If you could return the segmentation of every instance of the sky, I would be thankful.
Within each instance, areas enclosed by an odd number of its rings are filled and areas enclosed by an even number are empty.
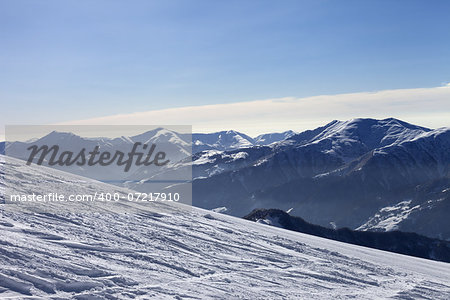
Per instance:
[[[242,103],[241,121],[229,119],[212,120],[201,114],[192,122],[198,131],[229,127],[250,133],[285,128],[288,123],[302,128],[326,118],[337,119],[366,116],[390,116],[389,106],[373,105],[367,110],[367,101],[351,102],[360,109],[341,109],[320,115],[320,108],[328,107],[327,102],[320,102],[316,96],[363,95],[385,91],[439,90],[450,82],[450,1],[379,0],[375,1],[323,1],[319,0],[303,1],[187,1],[183,0],[151,1],[82,0],[50,1],[1,0],[0,5],[0,129],[6,124],[48,124],[95,119],[119,115],[135,116],[144,112],[158,113],[196,107],[216,107],[207,116],[218,115],[230,105]],[[255,123],[259,119],[247,104],[268,99],[302,99],[310,102],[305,108],[314,107],[310,113],[303,111],[312,121],[307,124],[302,120],[292,120],[281,125],[282,119],[273,122]],[[428,119],[431,115],[419,115],[427,106],[427,93],[422,102],[407,114],[397,111],[395,116],[406,116],[411,121],[423,121],[436,127],[448,126],[448,105],[433,114],[433,120]],[[158,117],[157,121],[180,123],[172,119]]]

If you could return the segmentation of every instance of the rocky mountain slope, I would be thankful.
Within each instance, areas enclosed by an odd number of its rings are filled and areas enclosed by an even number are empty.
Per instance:
[[[377,120],[369,119],[357,119],[344,122],[334,121],[323,127],[297,134],[283,141],[266,146],[261,146],[222,152],[202,152],[193,157],[194,191],[194,204],[208,209],[225,206],[232,215],[243,216],[255,208],[278,208],[284,210],[294,207],[294,213],[304,218],[309,222],[329,227],[333,224],[339,227],[359,228],[363,230],[387,230],[396,229],[415,232],[432,237],[450,239],[449,199],[450,157],[450,128],[432,130],[413,125],[394,119]],[[401,210],[392,217],[392,208],[400,206]]]

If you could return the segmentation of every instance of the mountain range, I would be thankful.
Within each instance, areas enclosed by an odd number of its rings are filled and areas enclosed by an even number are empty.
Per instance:
[[[266,146],[256,146],[224,151],[204,151],[193,155],[193,183],[194,205],[209,209],[226,206],[228,215],[243,216],[257,208],[278,208],[284,210],[293,209],[293,214],[302,217],[309,222],[327,227],[348,227],[353,229],[382,231],[397,230],[417,233],[435,238],[450,239],[450,144],[450,128],[442,128],[433,130],[390,118],[382,120],[368,119],[355,119],[347,121],[334,121],[322,127],[297,134],[286,139]]]
[[[82,149],[86,149],[86,154],[97,146],[100,152],[107,151],[112,155],[117,151],[125,153],[130,152],[136,142],[147,145],[157,144],[157,151],[164,151],[169,158],[175,163],[191,154],[191,134],[182,134],[162,128],[157,128],[138,135],[128,137],[124,136],[113,138],[97,137],[99,138],[85,138],[69,132],[62,132],[54,131],[42,137],[25,142],[8,142],[5,148],[5,152],[8,157],[12,157],[28,161],[30,153],[27,147],[34,146],[40,147],[44,145],[51,147],[56,144],[60,149],[59,152],[68,151],[74,153],[74,158]],[[74,164],[70,166],[65,165],[61,166],[57,164],[51,167],[68,172],[102,181],[116,181],[120,184],[124,181],[131,178],[134,173],[140,173],[147,174],[147,172],[143,172],[142,168],[133,164],[128,172],[124,172],[124,167],[113,164],[105,166],[101,165],[91,166],[85,164],[81,166]],[[48,156],[44,161],[43,165],[48,166]],[[34,162],[38,162],[40,155],[36,155]],[[137,149],[146,153],[148,153],[142,147]],[[147,167],[144,169],[153,171],[151,167]]]
[[[214,133],[188,135],[161,128],[137,136],[112,139],[86,139],[66,133],[54,132],[43,138],[39,142],[59,142],[77,147],[98,145],[102,148],[114,148],[128,147],[131,142],[173,144],[178,158],[170,166],[156,170],[145,168],[136,169],[116,184],[140,191],[147,191],[146,181],[164,178],[174,178],[177,173],[192,174],[193,204],[198,207],[209,209],[225,207],[227,214],[243,217],[256,208],[277,208],[283,210],[293,209],[292,214],[303,218],[308,222],[331,228],[346,227],[363,231],[387,231],[398,230],[417,233],[433,238],[450,240],[450,128],[431,129],[411,124],[392,118],[382,120],[370,119],[354,119],[346,121],[333,121],[319,128],[298,133],[292,131],[264,134],[253,138],[233,130]],[[88,175],[84,169],[66,170],[76,174],[107,181],[106,175],[94,172]],[[19,158],[23,156],[18,149],[29,144],[13,144],[7,146],[7,153]],[[106,172],[108,176],[117,176],[112,172]]]

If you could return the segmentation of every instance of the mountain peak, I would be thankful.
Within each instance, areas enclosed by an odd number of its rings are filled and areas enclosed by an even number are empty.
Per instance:
[[[211,133],[197,133],[193,134],[192,139],[193,144],[195,147],[193,150],[194,153],[206,150],[229,150],[252,146],[256,143],[253,139],[245,134],[238,132],[234,130],[230,130],[226,131],[223,131]]]
[[[159,132],[165,128],[159,127],[154,129],[153,129],[137,135],[133,136],[130,137],[131,140],[136,142],[137,141],[141,142],[145,142],[152,138],[153,137]]]
[[[73,139],[74,138],[78,139],[82,139],[81,137],[75,134],[70,132],[66,132],[58,131],[54,130],[48,134],[36,140],[36,142],[52,141],[61,140]]]
[[[271,133],[263,134],[259,135],[254,139],[256,144],[261,145],[267,145],[285,140],[295,135],[297,133],[291,130],[290,130],[282,132],[278,133]]]
[[[334,121],[329,123],[325,126],[315,130],[317,134],[313,136],[311,142],[319,143],[327,140],[333,142],[329,145],[335,148],[340,144],[345,145],[359,143],[368,150],[393,144],[398,143],[415,138],[418,135],[430,131],[430,129],[410,124],[406,122],[393,118],[389,118],[380,120],[369,118],[357,118],[344,121]]]
[[[418,129],[426,131],[430,131],[430,129],[412,124],[392,117],[383,119],[363,118],[355,118],[344,121],[335,120],[327,124],[325,127],[330,127],[337,124],[341,124],[347,126],[356,126],[360,127],[369,126],[399,126],[410,129]]]

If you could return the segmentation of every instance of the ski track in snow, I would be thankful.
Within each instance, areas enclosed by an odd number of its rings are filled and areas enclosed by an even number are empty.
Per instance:
[[[140,206],[134,203],[121,202],[93,207],[87,204],[73,203],[76,212],[61,212],[57,204],[46,204],[47,211],[27,212],[27,208],[16,204],[0,204],[0,298],[34,299],[39,298],[66,299],[213,299],[340,299],[349,298],[364,299],[383,298],[406,299],[450,299],[450,264],[421,259],[347,244],[289,231],[195,208],[157,203],[147,206]],[[127,190],[43,167],[25,167],[18,161],[8,159],[8,163],[1,162],[0,188],[8,195],[17,191],[43,193],[62,191],[74,193],[111,192],[126,194]]]

